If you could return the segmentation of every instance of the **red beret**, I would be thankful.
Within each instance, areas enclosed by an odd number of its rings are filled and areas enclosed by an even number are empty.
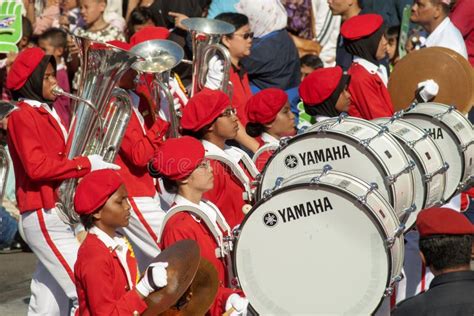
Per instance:
[[[306,105],[314,105],[319,104],[323,102],[329,98],[334,92],[338,86],[340,82],[343,75],[343,71],[341,67],[337,66],[336,67],[324,68],[320,68],[315,70],[306,77],[303,80],[299,87],[299,94],[301,98]]]
[[[189,136],[184,136],[180,138],[174,138],[166,140],[161,146],[159,146],[150,162],[150,170],[153,176],[157,176],[162,175],[172,180],[179,180],[184,179],[190,175],[197,167],[201,162],[205,156],[205,151],[201,141]]]
[[[75,211],[80,215],[85,215],[90,214],[106,203],[109,198],[124,182],[118,172],[110,169],[104,169],[91,172],[82,178],[77,187],[74,198],[74,203]]]
[[[229,97],[223,92],[219,90],[213,90],[205,88],[196,94],[190,99],[182,112],[181,127],[186,130],[197,131],[214,121],[231,103]]]
[[[342,24],[340,32],[344,39],[351,40],[357,40],[372,34],[380,28],[383,23],[383,17],[377,14],[364,14],[355,16],[349,19]]]
[[[44,51],[38,47],[34,47],[32,48],[28,48],[19,53],[19,54],[13,63],[7,77],[6,87],[11,90],[19,90],[26,82],[30,76],[36,68],[40,63],[45,55]]]
[[[474,234],[474,226],[463,214],[448,208],[431,208],[421,211],[418,215],[416,223],[420,236],[423,237],[434,235],[470,235]]]
[[[166,39],[168,38],[170,34],[169,30],[163,27],[147,26],[145,27],[144,27],[133,35],[130,39],[130,44],[132,47],[136,45],[145,41],[151,40],[155,40]]]
[[[248,101],[246,106],[248,120],[249,122],[258,123],[264,124],[272,122],[276,117],[279,111],[281,110],[288,100],[288,96],[283,90],[276,88],[268,88],[261,91],[251,97]]]
[[[111,44],[112,45],[122,49],[126,51],[129,51],[131,49],[132,45],[126,42],[118,40],[111,40],[113,41],[108,41],[107,44]]]

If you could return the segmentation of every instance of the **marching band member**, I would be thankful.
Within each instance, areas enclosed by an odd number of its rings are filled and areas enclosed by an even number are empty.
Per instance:
[[[177,139],[170,139],[166,141],[160,147],[150,162],[150,173],[155,177],[162,177],[168,190],[176,193],[175,206],[183,206],[181,211],[175,213],[176,208],[172,207],[160,235],[160,245],[165,249],[180,240],[191,239],[196,241],[200,248],[201,256],[213,264],[218,273],[219,284],[218,293],[210,311],[211,315],[221,315],[231,306],[243,313],[248,301],[239,296],[239,292],[226,287],[229,282],[227,275],[227,267],[223,257],[218,258],[217,254],[222,244],[211,231],[215,231],[222,236],[224,232],[219,224],[218,217],[225,222],[219,210],[214,204],[202,199],[204,193],[212,189],[214,185],[214,178],[213,171],[210,165],[210,161],[205,158],[205,151],[203,146],[197,139],[187,136]],[[197,209],[201,212],[197,215],[191,209]],[[230,229],[227,225],[226,230]]]
[[[224,93],[218,90],[210,90],[206,88],[192,97],[184,109],[181,120],[182,134],[189,135],[201,140],[206,151],[206,156],[210,156],[214,177],[214,188],[205,194],[205,198],[216,204],[223,214],[229,225],[233,227],[241,223],[244,216],[243,209],[246,200],[251,201],[251,182],[258,173],[258,171],[248,155],[238,148],[226,145],[225,141],[235,139],[239,126],[235,108],[231,107],[229,97]]]
[[[75,210],[80,215],[81,221],[88,232],[87,236],[79,249],[78,256],[74,269],[79,300],[79,315],[130,315],[144,312],[147,306],[144,300],[149,294],[167,285],[167,262],[152,263],[146,270],[143,278],[137,283],[139,273],[135,259],[128,246],[127,241],[116,233],[117,229],[127,226],[131,217],[130,206],[127,199],[128,195],[124,182],[118,173],[112,170],[99,170],[86,175],[78,185],[74,199]]]
[[[343,72],[341,67],[337,66],[328,68],[321,68],[314,71],[303,80],[299,88],[299,93],[304,105],[305,112],[315,118],[316,122],[322,121],[328,118],[339,116],[340,114],[349,110],[351,99],[351,94],[346,90],[350,80],[350,76]]]
[[[253,152],[258,149],[258,143],[246,133],[245,127],[247,123],[248,119],[246,115],[246,103],[252,95],[247,72],[240,63],[240,60],[250,55],[250,49],[252,45],[253,35],[250,29],[248,17],[239,13],[231,13],[229,12],[220,14],[214,18],[229,23],[235,27],[235,32],[223,36],[221,42],[228,50],[231,57],[231,64],[229,78],[231,85],[231,101],[233,106],[237,109],[237,113],[239,128],[235,140]],[[206,80],[206,87],[213,89],[218,89],[221,85],[223,78],[223,61],[219,59],[216,54],[209,62],[209,69]]]
[[[54,315],[67,315],[72,305],[72,314],[78,305],[74,281],[73,266],[76,259],[79,243],[70,227],[60,219],[56,205],[58,198],[56,191],[63,180],[81,177],[94,170],[109,168],[119,169],[116,165],[107,163],[98,155],[79,157],[69,160],[66,155],[67,130],[52,105],[56,97],[52,92],[57,83],[55,77],[55,59],[38,48],[29,48],[21,52],[13,64],[7,79],[7,87],[13,91],[15,98],[23,98],[18,104],[19,110],[10,114],[8,126],[8,143],[16,178],[16,196],[21,215],[20,224],[25,240],[39,260],[31,285],[32,294],[29,306],[29,314]]]
[[[247,104],[247,112],[248,122],[246,126],[247,134],[256,138],[260,146],[255,154],[253,159],[259,171],[262,171],[267,161],[274,151],[275,147],[279,145],[279,141],[282,137],[295,136],[295,131],[294,115],[291,111],[287,95],[283,90],[276,88],[268,88],[262,90],[250,98]]]
[[[355,16],[347,20],[341,27],[341,34],[344,39],[344,45],[347,51],[354,56],[353,62],[348,72],[351,76],[351,81],[348,89],[351,96],[351,104],[349,108],[349,115],[370,120],[380,117],[388,117],[392,116],[394,112],[392,102],[386,86],[388,81],[387,69],[380,62],[387,55],[387,41],[384,36],[383,18],[379,15],[375,14],[364,14]]]
[[[150,114],[155,110],[151,102],[142,94],[137,92],[135,78],[137,74],[133,69],[129,69],[122,77],[119,82],[119,86],[128,91],[132,104],[132,111],[128,125],[126,129],[116,161],[121,168],[119,172],[122,177],[129,194],[129,201],[132,207],[130,225],[123,228],[124,233],[134,246],[135,252],[141,271],[161,252],[158,246],[156,232],[160,229],[165,213],[160,203],[160,199],[156,189],[154,179],[148,174],[147,165],[157,147],[162,142],[170,124],[158,117]],[[126,43],[117,41],[108,42],[125,50],[130,50],[130,45]]]

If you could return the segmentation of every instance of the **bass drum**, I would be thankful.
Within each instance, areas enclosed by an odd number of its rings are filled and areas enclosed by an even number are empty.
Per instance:
[[[416,164],[414,171],[415,189],[415,204],[417,207],[416,211],[410,215],[406,222],[407,229],[412,227],[415,223],[418,212],[423,209],[437,205],[443,202],[444,193],[446,184],[446,170],[450,167],[444,161],[439,149],[434,140],[430,138],[428,133],[405,120],[394,117],[393,119],[383,118],[372,120],[376,124],[387,127],[392,135],[398,140],[408,154]]]
[[[326,164],[330,164],[335,170],[347,173],[357,177],[367,182],[373,182],[377,183],[379,191],[394,208],[400,219],[404,217],[406,213],[414,210],[414,178],[412,170],[416,164],[407,155],[399,143],[388,131],[371,122],[355,118],[334,118],[318,123],[313,130],[290,139],[277,150],[268,161],[260,177],[256,192],[257,200],[263,197],[266,190],[274,188],[277,178],[287,178],[297,173],[308,173],[314,175],[315,170],[321,169]]]
[[[312,179],[307,175],[297,175],[285,180],[285,187],[275,190],[253,207],[240,226],[234,246],[234,267],[240,285],[255,312],[263,315],[369,315],[377,309],[386,295],[390,295],[394,284],[399,280],[404,256],[403,228],[390,205],[374,187],[355,177],[340,172],[330,171]]]
[[[474,134],[472,125],[466,117],[452,107],[447,106],[439,103],[421,103],[403,114],[403,119],[423,129],[428,133],[438,146],[445,162],[449,163],[449,169],[447,172],[447,182],[444,197],[444,201],[448,201],[456,194],[464,190],[473,179],[474,139]]]

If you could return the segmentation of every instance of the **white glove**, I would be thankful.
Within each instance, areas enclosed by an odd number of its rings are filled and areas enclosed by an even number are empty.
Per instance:
[[[239,295],[235,293],[229,296],[226,302],[225,310],[227,311],[232,308],[236,311],[234,311],[229,315],[234,316],[246,316],[247,314],[247,308],[249,303],[248,299]]]
[[[91,166],[91,171],[101,170],[104,169],[108,169],[119,170],[120,166],[117,165],[112,163],[104,162],[103,157],[97,154],[87,156],[88,160],[89,159]]]
[[[224,75],[223,70],[224,66],[223,65],[223,60],[219,59],[218,55],[214,55],[210,60],[208,66],[208,71],[207,73],[205,87],[206,87],[213,90],[219,89],[221,85]]]
[[[418,83],[418,87],[419,91],[418,94],[424,102],[427,102],[437,96],[437,95],[439,91],[439,86],[434,80],[430,79],[425,81]]]
[[[166,268],[168,267],[168,262],[157,262],[149,265],[145,272],[144,276],[136,286],[136,290],[142,295],[146,297],[151,293],[157,290],[166,286],[167,284],[167,272]]]

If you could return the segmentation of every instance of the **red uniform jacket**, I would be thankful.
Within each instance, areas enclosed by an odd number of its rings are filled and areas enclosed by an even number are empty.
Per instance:
[[[232,98],[232,106],[237,109],[237,115],[241,123],[245,126],[248,121],[246,114],[246,106],[247,102],[252,95],[247,74],[242,68],[238,69],[236,67],[232,66],[230,70],[230,81],[232,84],[233,89]]]
[[[213,171],[214,181],[214,185],[213,189],[205,193],[203,197],[216,205],[219,209],[230,227],[233,228],[241,223],[245,215],[242,210],[242,207],[246,204],[243,198],[243,194],[245,190],[238,178],[233,174],[229,167],[218,161],[210,159],[210,161]],[[250,180],[253,180],[247,172],[246,168],[241,164],[242,168],[246,173]]]
[[[200,248],[200,252],[201,256],[212,263],[218,272],[219,286],[216,298],[208,313],[211,315],[221,316],[225,311],[225,304],[229,296],[233,293],[241,293],[240,291],[236,291],[225,287],[227,280],[226,267],[222,261],[216,257],[216,249],[218,245],[213,236],[206,226],[205,222],[198,222],[188,213],[181,212],[171,217],[167,223],[162,233],[160,248],[165,249],[180,240],[191,239],[197,242]]]
[[[146,304],[136,291],[129,289],[126,275],[122,267],[115,251],[109,250],[103,242],[94,234],[88,234],[86,238],[79,249],[77,260],[74,266],[77,292],[79,301],[79,315],[128,315],[132,315],[134,311],[141,313],[148,308]],[[127,253],[127,261],[132,280],[136,280],[137,276],[137,267],[135,259]]]
[[[351,76],[351,78],[348,89],[351,96],[351,104],[348,112],[350,116],[352,116],[370,120],[381,117],[391,117],[394,113],[393,106],[387,89],[380,77],[376,74],[369,73],[361,64],[353,63],[348,72]]]
[[[145,127],[145,133],[138,118],[132,109],[132,114],[122,142],[120,150],[115,162],[122,167],[119,171],[123,178],[129,195],[133,197],[154,197],[156,193],[153,178],[148,174],[147,165],[153,154],[156,147],[161,143],[169,125],[169,124],[158,117],[154,124],[149,128]]]
[[[41,208],[49,209],[54,207],[58,199],[55,191],[63,180],[82,177],[90,171],[90,163],[87,157],[78,157],[72,160],[67,159],[66,152],[66,146],[63,134],[58,123],[52,115],[43,107],[33,107],[24,102],[18,104],[20,110],[14,112],[10,115],[8,123],[8,144],[14,168],[16,181],[16,193],[18,205],[21,213]]]
[[[259,155],[259,156],[255,162],[255,164],[260,173],[261,172],[262,172],[266,165],[266,164],[271,156],[272,156],[273,152],[273,151],[268,150],[270,151],[266,151]],[[259,149],[265,145],[266,144],[262,139],[261,137],[256,137],[255,139],[258,141],[259,145]]]

